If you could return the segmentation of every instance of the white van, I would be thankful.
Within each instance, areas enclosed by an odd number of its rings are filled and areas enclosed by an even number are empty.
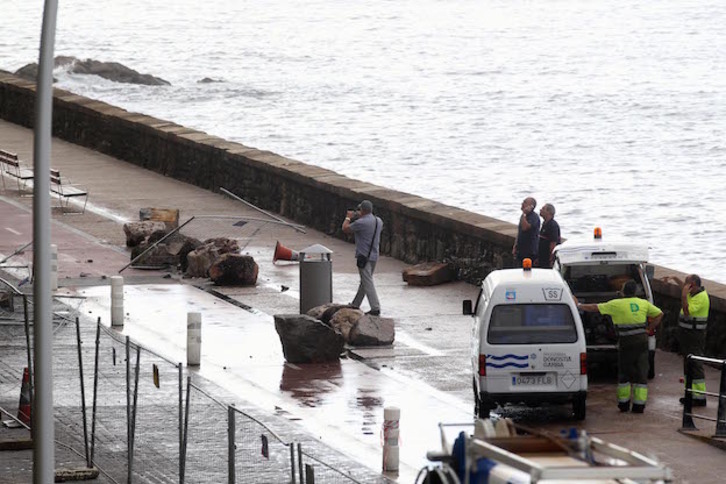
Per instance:
[[[568,240],[554,249],[555,260],[553,268],[561,274],[580,303],[601,303],[618,297],[623,284],[628,280],[634,280],[637,286],[635,295],[653,303],[653,295],[649,280],[652,276],[653,266],[647,264],[649,254],[648,245],[632,241],[604,238],[600,229],[596,228],[592,239],[576,239]],[[617,358],[617,333],[610,316],[593,312],[589,312],[582,315],[587,345],[588,359],[592,366],[605,364],[612,368],[616,368]],[[655,335],[650,335],[649,340],[649,378],[655,377]]]
[[[473,311],[469,300],[464,302],[464,313],[473,315],[471,355],[475,404],[475,413],[481,418],[487,418],[496,405],[505,403],[537,405],[543,402],[571,403],[576,420],[585,419],[587,388],[588,384],[585,336],[580,316],[568,287],[558,272],[547,269],[509,269],[491,272],[483,282]]]

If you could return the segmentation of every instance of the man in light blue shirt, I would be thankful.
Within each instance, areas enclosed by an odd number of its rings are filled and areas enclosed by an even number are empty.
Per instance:
[[[349,210],[341,228],[345,234],[354,234],[356,246],[356,257],[360,280],[358,290],[351,304],[358,309],[366,296],[371,308],[367,314],[380,316],[380,305],[373,279],[373,275],[379,255],[380,241],[380,236],[383,226],[382,220],[373,214],[373,204],[368,200],[363,200],[357,208],[358,215],[355,219],[356,211]]]

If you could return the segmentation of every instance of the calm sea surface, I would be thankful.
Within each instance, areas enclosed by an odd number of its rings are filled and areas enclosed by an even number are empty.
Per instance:
[[[703,0],[448,0],[362,0],[355,2],[336,0],[126,0],[60,1],[55,54],[117,62],[171,81],[172,87],[132,86],[57,71],[58,87],[340,172],[345,175],[416,194],[516,223],[521,199],[528,195],[555,205],[564,236],[589,235],[598,224],[607,235],[644,239],[650,244],[654,262],[726,282],[722,249],[726,224],[726,2]],[[42,7],[41,0],[0,0],[0,68],[12,70],[37,60]],[[204,76],[224,82],[199,84]]]

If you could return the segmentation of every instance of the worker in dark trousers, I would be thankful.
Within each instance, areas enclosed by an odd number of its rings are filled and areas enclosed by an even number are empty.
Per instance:
[[[684,359],[684,382],[687,375],[687,361],[686,357],[690,354],[704,356],[707,324],[710,307],[710,302],[708,294],[702,285],[700,277],[695,274],[691,274],[683,281],[674,276],[667,276],[661,279],[666,282],[673,281],[681,286],[681,310],[679,316],[679,343]],[[692,386],[693,406],[706,406],[706,388],[705,375],[702,362],[693,360]],[[680,402],[685,403],[685,397],[681,397]]]
[[[618,386],[617,391],[618,407],[622,413],[631,410],[631,386],[632,388],[632,413],[643,413],[646,405],[648,394],[647,385],[649,364],[648,355],[648,332],[655,329],[661,322],[663,315],[661,310],[646,300],[635,297],[637,286],[634,280],[630,280],[623,285],[622,292],[623,297],[598,304],[577,304],[578,309],[610,315],[618,334]]]

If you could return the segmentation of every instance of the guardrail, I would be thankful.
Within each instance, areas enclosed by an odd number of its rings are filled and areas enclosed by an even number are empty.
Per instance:
[[[687,370],[686,374],[685,399],[683,411],[682,426],[681,430],[698,430],[694,423],[694,418],[709,421],[716,422],[716,430],[713,437],[718,438],[726,438],[726,360],[722,360],[691,354],[687,356],[686,365]],[[698,392],[708,397],[718,397],[718,404],[717,417],[715,418],[709,416],[696,414],[693,413],[693,392],[692,388],[693,376],[693,367],[695,361],[720,365],[721,369],[720,388],[719,393],[707,392]]]

